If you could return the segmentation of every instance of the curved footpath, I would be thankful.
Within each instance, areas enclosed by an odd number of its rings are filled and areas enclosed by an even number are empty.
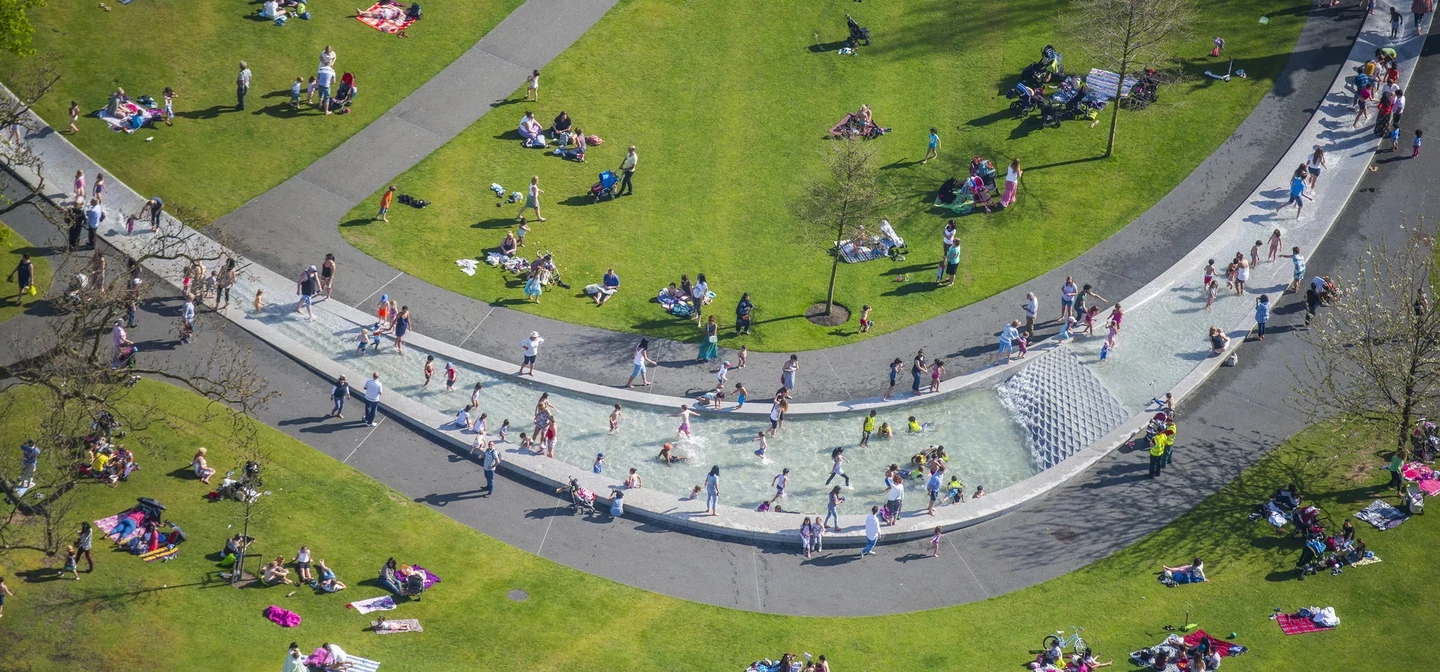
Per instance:
[[[638,336],[550,320],[462,296],[409,276],[351,247],[339,234],[337,224],[359,202],[384,187],[489,109],[488,104],[511,94],[527,69],[542,66],[578,36],[539,30],[537,16],[550,16],[560,5],[584,18],[567,28],[593,23],[608,6],[607,0],[529,0],[481,41],[474,49],[371,125],[303,172],[218,220],[205,231],[281,275],[294,275],[333,251],[342,267],[335,298],[364,310],[383,291],[414,307],[426,336],[500,360],[517,361],[517,344],[535,329],[547,338],[540,368],[558,376],[602,386],[621,386],[630,369],[629,353]],[[888,361],[897,356],[907,358],[920,348],[951,363],[952,387],[967,384],[953,375],[982,368],[993,353],[999,327],[1018,315],[1027,290],[1042,298],[1042,318],[1058,313],[1058,289],[1067,275],[1093,284],[1109,299],[1125,297],[1160,275],[1216,229],[1248,197],[1308,121],[1349,50],[1360,21],[1350,7],[1315,11],[1302,31],[1289,62],[1270,91],[1228,140],[1167,196],[1118,233],[1061,268],[975,304],[880,337],[802,355],[797,399],[804,402],[853,400],[879,396]],[[652,339],[651,353],[662,363],[652,393],[677,396],[713,385],[712,367],[694,364],[694,344]],[[777,378],[786,353],[752,353],[745,380]],[[1059,327],[1049,322],[1038,333],[1051,337]]]
[[[681,526],[698,532],[779,541],[794,535],[790,517],[761,514],[728,506],[720,518],[698,518],[698,502],[676,503],[673,495],[642,489],[626,499],[636,513],[669,525]],[[981,503],[948,509],[937,519],[908,516],[890,537],[922,535],[932,525],[956,526],[974,523],[1055,487],[1061,481],[1076,476],[1117,447],[1131,428],[1128,424],[1118,428],[1098,444],[1044,474],[1016,487],[1001,491]],[[1329,183],[1338,187],[1363,176],[1365,163],[1339,156],[1342,151],[1357,150],[1352,156],[1368,155],[1375,142],[1364,139],[1368,132],[1339,131],[1334,119],[1343,112],[1343,91],[1338,88],[1326,95],[1335,98],[1319,110],[1287,153],[1287,165],[1294,165],[1293,153],[1308,154],[1308,144],[1318,138],[1329,145],[1338,167],[1332,168]],[[317,353],[259,320],[240,318],[237,323],[330,378],[343,372],[359,379],[358,375],[326,354]],[[1199,245],[1224,251],[1234,236],[1247,237],[1248,225],[1271,216],[1259,213],[1272,206],[1269,193],[1256,190],[1254,200],[1243,205]],[[1309,216],[1290,230],[1307,249],[1327,231],[1350,194],[1334,189],[1320,192]],[[577,477],[588,487],[603,493],[605,482],[568,465],[510,451],[510,466],[543,483],[563,482],[568,477]],[[467,439],[442,430],[449,418],[402,396],[389,395],[385,405],[431,433],[465,447]],[[46,172],[65,171],[76,165],[91,167],[89,160],[55,135],[44,135],[33,143],[50,163]],[[1166,364],[1180,363],[1184,370],[1161,387],[1167,390],[1174,381],[1181,382],[1180,390],[1190,390],[1215,369],[1206,363],[1195,370],[1186,345],[1174,354],[1175,342],[1164,344]],[[265,268],[253,266],[236,291],[244,296],[258,286],[270,287],[272,296],[284,296],[293,283]],[[1174,287],[1177,274],[1189,273],[1195,256],[1206,251],[1196,247],[1182,261],[1146,286],[1157,293]],[[860,540],[860,516],[851,514],[840,521],[846,530],[831,536],[831,543],[855,543]],[[462,360],[457,348],[417,334],[411,341],[420,348]],[[1128,323],[1158,316],[1166,321],[1180,319],[1175,307],[1161,300]],[[357,324],[366,319],[364,312],[327,302],[316,310],[338,315]],[[1424,39],[1408,39],[1396,45],[1402,53],[1402,63],[1410,69]],[[126,250],[142,244],[149,234],[117,238],[117,230],[106,229],[105,236]],[[177,264],[156,263],[151,269],[173,282],[179,276]],[[1373,30],[1363,34],[1350,58],[1360,56],[1377,37]],[[116,206],[139,198],[119,184]],[[1256,284],[1279,271],[1273,265],[1257,275]],[[1227,302],[1222,312],[1235,320],[1237,303]],[[1110,364],[1110,369],[1122,371],[1135,362]],[[213,241],[194,235],[199,244],[214,247]],[[581,382],[568,386],[595,387]],[[1182,342],[1189,342],[1183,332],[1178,336]],[[1282,175],[1289,169],[1274,168]]]
[[[479,467],[387,416],[375,430],[346,428],[325,422],[327,383],[215,314],[202,313],[197,344],[176,349],[170,328],[181,301],[170,295],[148,302],[134,337],[148,356],[182,359],[215,347],[253,348],[260,371],[285,398],[262,412],[259,419],[377,478],[410,497],[507,543],[581,570],[676,597],[747,610],[794,615],[843,616],[905,612],[974,601],[1024,588],[1095,562],[1165,524],[1235,477],[1247,464],[1303,426],[1303,420],[1277,400],[1289,397],[1292,377],[1285,365],[1303,354],[1305,346],[1288,333],[1304,319],[1302,302],[1291,295],[1276,306],[1271,339],[1244,349],[1244,366],[1218,372],[1180,408],[1185,435],[1173,465],[1159,481],[1146,480],[1143,455],[1115,453],[1081,477],[997,519],[951,533],[940,559],[923,558],[923,543],[881,546],[876,557],[859,561],[855,550],[827,551],[808,561],[790,548],[727,543],[667,531],[639,521],[574,518],[555,496],[502,478],[494,498],[481,497]],[[1412,161],[1380,158],[1378,172],[1367,175],[1324,244],[1311,257],[1312,268],[1327,269],[1350,265],[1369,241],[1394,232],[1403,217],[1427,212],[1440,198],[1434,187],[1434,154]],[[58,277],[64,274],[61,237],[26,206],[8,211],[4,220],[37,246],[49,244]],[[1440,127],[1436,76],[1416,78],[1409,90],[1408,123],[1420,128]],[[0,326],[0,341],[26,344],[47,313],[43,302]],[[10,195],[24,194],[6,179],[0,186]],[[1436,48],[1429,48],[1423,58],[1430,73]]]

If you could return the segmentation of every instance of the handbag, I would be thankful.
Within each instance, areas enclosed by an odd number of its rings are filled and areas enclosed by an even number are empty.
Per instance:
[[[717,335],[712,334],[707,337],[707,342],[713,344],[717,342]]]

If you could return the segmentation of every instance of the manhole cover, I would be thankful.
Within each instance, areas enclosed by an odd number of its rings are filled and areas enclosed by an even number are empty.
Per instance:
[[[1070,544],[1079,539],[1081,535],[1068,527],[1052,530],[1051,534],[1055,539],[1063,544]]]
[[[511,601],[524,601],[528,599],[528,593],[522,590],[515,589],[508,591],[507,596]]]

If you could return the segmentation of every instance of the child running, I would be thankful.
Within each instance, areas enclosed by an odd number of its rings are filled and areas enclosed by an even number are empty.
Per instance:
[[[690,417],[695,413],[686,405],[681,405],[679,413],[672,415],[672,417],[681,417],[681,422],[677,431],[677,438],[682,435],[688,439],[692,437],[690,423]]]
[[[434,355],[427,355],[426,361],[423,368],[424,382],[422,388],[428,387],[429,382],[430,383],[434,373]]]
[[[768,445],[766,433],[762,431],[758,433],[758,437],[754,440],[760,444],[759,448],[754,451],[754,454],[761,459],[762,464],[768,463],[766,457],[767,443]]]

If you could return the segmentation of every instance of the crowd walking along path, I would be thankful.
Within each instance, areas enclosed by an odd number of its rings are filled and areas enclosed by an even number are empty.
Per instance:
[[[375,368],[401,384],[382,403],[433,434],[467,447],[474,437],[449,423],[457,403],[418,391],[418,358],[427,352],[462,365],[467,381],[479,378],[493,389],[481,402],[499,408],[519,395],[510,386],[529,387],[508,374],[508,366],[416,333],[407,336],[411,352],[401,357],[363,359],[347,355],[362,327],[375,319],[368,312],[326,302],[314,312],[319,319],[307,321],[283,304],[232,320],[324,375],[368,379],[365,371]],[[1345,190],[1363,175],[1366,162],[1353,160],[1376,144],[1356,131],[1328,130],[1346,98],[1344,68],[1357,64],[1374,48],[1377,33],[1365,29],[1322,106],[1290,151],[1308,154],[1310,144],[1318,137],[1331,147],[1335,163],[1327,174],[1336,192],[1320,191],[1310,212],[1321,211],[1285,234],[1307,250],[1314,246],[1328,229],[1346,199]],[[631,492],[625,499],[631,511],[674,525],[711,534],[780,541],[794,533],[789,517],[752,511],[753,499],[722,503],[723,516],[703,517],[697,498],[676,499],[687,489],[671,485],[668,492],[649,488]],[[1024,473],[992,472],[1001,487],[1022,478],[1013,489],[991,487],[992,496],[969,507],[946,509],[943,516],[932,518],[910,515],[887,533],[896,538],[922,534],[935,524],[952,526],[982,519],[1039,494],[1076,475],[1114,449],[1131,429],[1122,423],[1108,437],[1043,474],[1026,478]],[[602,444],[595,400],[560,393],[558,403],[580,421],[569,429],[576,440],[563,460],[548,459],[505,445],[509,465],[551,485],[574,477],[586,487],[601,493],[617,480],[588,472],[588,449]],[[1162,391],[1177,383],[1189,390],[1213,370],[1214,359],[1196,366],[1190,353],[1206,351],[1188,344],[1201,338],[1165,327],[1180,310],[1163,301],[1147,300],[1131,311],[1130,325],[1159,313],[1162,322],[1136,336],[1122,337],[1129,348],[1189,362],[1188,369],[1157,361],[1153,372],[1164,377]],[[77,166],[96,168],[59,136],[51,132],[33,141],[46,160],[51,184],[64,183],[62,177]],[[289,297],[295,281],[259,266],[249,266],[235,292],[247,297],[263,286],[272,298]],[[1253,201],[1244,206],[1191,255],[1231,244],[1235,235],[1247,236],[1242,226],[1255,220]],[[1109,381],[1103,373],[1112,363],[1086,364],[1111,391],[1138,411],[1135,388]],[[1424,39],[1410,38],[1396,44],[1406,85]],[[853,514],[841,518],[844,530],[831,536],[832,543],[856,543],[863,537],[861,516]],[[118,228],[107,228],[102,234],[121,249],[132,254],[150,238],[149,232],[124,237]],[[108,203],[117,213],[138,209],[141,198],[121,185]],[[630,410],[639,428],[654,431],[665,415],[652,407]],[[1194,260],[1189,257],[1152,284],[1172,288]],[[1216,310],[1221,324],[1249,309],[1231,300]],[[178,283],[179,263],[158,261],[151,270]],[[723,461],[724,445],[715,445],[707,455],[701,446],[692,446],[703,461]],[[837,439],[823,435],[804,439],[803,444],[833,446]],[[754,487],[756,471],[752,468],[731,482]],[[968,464],[977,471],[996,461],[993,453]],[[524,427],[526,403],[520,401],[514,416],[518,429]],[[214,241],[193,235],[196,244],[222,254]],[[570,383],[589,395],[604,391],[583,383]],[[732,438],[746,429],[717,428]],[[1264,203],[1265,185],[1251,198]],[[957,397],[945,403],[966,404],[966,397]],[[981,427],[962,427],[975,434]],[[1289,172],[1283,163],[1276,172]],[[868,469],[862,477],[874,478]]]
[[[631,353],[640,336],[565,323],[478,301],[420,281],[354,249],[340,236],[336,226],[353,206],[377,191],[487,110],[489,102],[510,95],[523,79],[503,62],[486,71],[487,56],[466,57],[443,72],[433,85],[422,87],[380,120],[304,172],[226,216],[207,229],[250,258],[283,274],[297,273],[332,252],[342,265],[334,297],[349,305],[367,308],[383,293],[424,309],[422,332],[438,340],[519,364],[516,344],[534,330],[546,337],[544,371],[604,386],[622,387],[630,371]],[[1059,269],[985,300],[902,330],[853,344],[803,354],[797,401],[838,401],[877,397],[883,392],[887,363],[925,348],[929,357],[945,359],[952,377],[989,363],[1001,325],[1018,316],[1026,291],[1035,291],[1041,300],[1041,336],[1055,334],[1059,291],[1066,275],[1096,286],[1100,294],[1112,299],[1128,295],[1171,266],[1245,200],[1308,121],[1349,52],[1361,15],[1348,6],[1314,10],[1276,84],[1226,142],[1160,202],[1114,236]],[[696,345],[651,338],[650,354],[662,364],[653,369],[651,392],[675,397],[714,386],[714,367],[694,364]],[[733,374],[753,390],[773,387],[788,353],[750,353],[748,367]],[[505,21],[475,47],[482,54],[494,53],[527,69],[541,63],[509,54],[507,43],[491,46],[492,40],[512,40],[533,21]],[[564,35],[535,32],[548,61]],[[403,133],[406,119],[433,130],[416,140]],[[574,3],[530,1],[515,12],[515,17],[539,8]],[[578,9],[585,18],[598,17],[599,5],[582,4]],[[728,329],[727,316],[732,305],[720,305],[722,328]],[[1029,166],[1026,171],[1066,169],[1059,166]],[[499,242],[476,239],[477,251]],[[720,358],[735,361],[735,352],[723,351]],[[496,112],[510,115],[516,106],[505,106]],[[726,288],[735,298],[745,287]],[[407,185],[423,196],[424,185]],[[1183,89],[1161,95],[1184,97]]]

